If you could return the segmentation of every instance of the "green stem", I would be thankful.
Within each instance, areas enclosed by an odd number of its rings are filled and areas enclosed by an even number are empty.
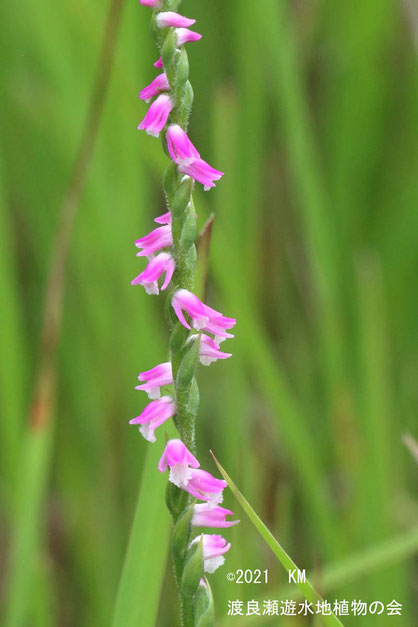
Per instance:
[[[171,214],[171,223],[173,242],[172,250],[176,265],[173,281],[176,289],[192,290],[193,284],[196,256],[195,240],[196,236],[196,223],[195,210],[192,198],[193,181],[177,171],[175,165],[169,165],[165,174],[163,183],[167,201]],[[173,327],[170,342],[170,359],[172,366],[175,395],[177,408],[175,422],[181,438],[190,451],[195,451],[195,423],[199,396],[194,374],[197,365],[196,352],[192,345],[196,342],[188,343],[188,331],[173,319],[170,294],[167,308]],[[156,38],[160,49],[164,67],[170,86],[170,97],[175,104],[169,119],[169,124],[177,124],[186,130],[193,99],[193,90],[188,80],[189,68],[186,49],[177,50],[175,29],[156,30]],[[178,550],[178,536],[174,550],[174,534],[172,541],[172,551],[180,599],[182,623],[183,627],[193,627],[195,622],[194,611],[194,597],[183,593],[182,574],[191,531],[189,522],[181,535],[181,551]],[[185,492],[173,487],[168,488],[168,502],[175,524],[190,505],[191,497],[185,498]],[[177,10],[180,0],[163,0],[161,7],[162,11]],[[183,376],[186,363],[187,377]]]
[[[194,627],[194,599],[187,598],[183,596],[181,601],[182,605],[182,623],[183,627]]]

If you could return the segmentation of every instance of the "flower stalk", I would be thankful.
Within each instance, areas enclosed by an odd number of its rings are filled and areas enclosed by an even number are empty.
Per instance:
[[[163,176],[163,187],[168,211],[154,220],[161,225],[134,243],[141,250],[136,255],[148,257],[148,266],[132,281],[132,285],[142,285],[148,294],[157,294],[171,285],[166,303],[166,317],[171,330],[169,345],[170,360],[139,374],[139,390],[146,392],[152,401],[130,424],[140,424],[140,432],[150,443],[156,440],[156,429],[167,420],[173,419],[179,433],[179,438],[168,442],[158,467],[161,473],[170,468],[166,500],[174,522],[171,546],[175,573],[179,591],[183,627],[214,625],[212,593],[203,572],[213,573],[224,561],[223,554],[229,550],[230,544],[220,536],[202,533],[191,539],[195,527],[229,527],[239,521],[227,521],[226,517],[234,513],[220,507],[226,482],[201,469],[196,456],[195,428],[199,399],[199,392],[195,374],[199,362],[207,366],[215,360],[229,358],[231,354],[220,351],[219,343],[233,336],[226,331],[235,325],[235,321],[202,303],[192,292],[196,258],[197,217],[192,195],[195,183],[201,183],[207,191],[224,175],[204,161],[186,134],[193,100],[193,91],[189,78],[189,63],[185,45],[199,40],[201,35],[189,29],[196,21],[176,13],[180,0],[140,0],[141,4],[152,8],[151,28],[161,55],[154,65],[163,70],[149,85],[140,91],[139,98],[146,101],[155,98],[138,128],[155,137],[162,135],[164,149],[171,161]],[[172,388],[171,394],[165,391],[166,386]],[[158,281],[165,276],[160,288]]]
[[[179,173],[175,164],[169,164],[163,178],[163,184],[167,205],[171,214],[171,225],[173,244],[173,254],[176,267],[173,278],[174,285],[178,288],[193,290],[193,277],[196,259],[196,218],[192,194],[194,180]],[[174,321],[172,336],[170,343],[170,354],[177,405],[176,424],[182,440],[191,451],[195,451],[195,423],[199,400],[197,382],[193,380],[198,360],[188,358],[191,351],[186,348],[187,330],[179,328],[179,322]],[[156,27],[157,39],[165,72],[170,88],[170,93],[174,106],[169,120],[186,131],[193,100],[193,92],[189,77],[189,65],[187,52],[184,47],[178,52],[176,27],[160,30]],[[154,16],[157,25],[160,14],[167,14],[179,5],[178,1],[166,0],[161,3],[162,11]],[[186,368],[185,359],[187,363],[187,376],[179,377],[180,365],[184,376]],[[179,27],[188,26],[193,22],[180,24],[175,20]],[[172,294],[167,298],[170,303]]]

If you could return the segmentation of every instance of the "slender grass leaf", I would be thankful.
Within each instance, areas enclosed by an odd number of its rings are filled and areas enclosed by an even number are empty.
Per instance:
[[[218,468],[231,490],[250,520],[253,524],[258,532],[268,545],[287,572],[299,570],[297,566],[269,530],[242,494],[216,458],[212,452],[211,454]],[[322,603],[323,599],[315,589],[308,579],[305,582],[297,580],[297,585],[304,596],[310,603],[316,604],[317,602]],[[330,627],[342,624],[334,614],[327,616],[321,616],[323,623]]]

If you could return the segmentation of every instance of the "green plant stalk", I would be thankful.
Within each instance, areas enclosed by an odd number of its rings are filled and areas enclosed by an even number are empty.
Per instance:
[[[236,498],[251,521],[278,559],[287,572],[297,570],[299,568],[282,547],[245,498],[211,451],[213,458],[219,470]],[[305,582],[297,582],[296,584],[299,588],[307,601],[314,604],[323,602],[323,599],[307,578]],[[328,627],[342,626],[342,624],[334,614],[328,615],[324,615],[320,617],[324,624]]]
[[[318,302],[318,335],[325,378],[324,382],[330,402],[330,420],[341,414],[341,402],[348,394],[341,301],[342,247],[338,242],[336,231],[331,222],[332,213],[311,122],[298,59],[297,46],[289,16],[289,2],[273,2],[262,0],[253,11],[255,30],[264,35],[269,55],[274,58],[272,80],[282,112],[284,135],[289,154],[289,161],[302,213],[311,270]]]
[[[196,258],[196,215],[192,197],[193,181],[177,172],[176,164],[169,164],[163,178],[163,183],[167,204],[171,214],[171,223],[173,242],[173,253],[176,265],[173,281],[175,289],[192,290]],[[176,412],[175,423],[182,440],[189,450],[195,452],[195,425],[199,396],[197,384],[194,375],[197,366],[199,341],[187,343],[188,333],[174,317],[171,307],[172,291],[168,297],[166,310],[172,329],[170,341],[170,359],[172,367],[176,404],[177,408]],[[169,119],[169,124],[177,124],[186,130],[193,100],[193,90],[188,79],[189,69],[187,53],[183,46],[182,51],[176,50],[175,29],[170,28],[159,31],[152,20],[164,67],[170,86],[170,96],[175,104]],[[177,583],[179,591],[182,623],[184,627],[193,627],[195,623],[193,595],[186,591],[182,575],[184,571],[186,553],[191,533],[190,518],[177,535],[175,525],[172,541],[172,552]],[[167,491],[167,502],[175,523],[182,524],[178,521],[190,506],[191,498],[176,487],[169,485]],[[180,0],[164,0],[161,6],[161,11],[176,10]],[[203,573],[203,561],[200,556],[199,564]],[[174,548],[174,537],[177,544]]]

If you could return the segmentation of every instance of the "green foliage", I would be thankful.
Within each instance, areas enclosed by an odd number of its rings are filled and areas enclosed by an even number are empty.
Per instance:
[[[119,587],[113,623],[113,627],[134,627],[140,624],[154,624],[156,617],[165,564],[168,550],[170,527],[170,518],[164,499],[165,477],[158,476],[155,469],[163,448],[159,446],[156,452],[154,447],[147,452],[136,511]]]

